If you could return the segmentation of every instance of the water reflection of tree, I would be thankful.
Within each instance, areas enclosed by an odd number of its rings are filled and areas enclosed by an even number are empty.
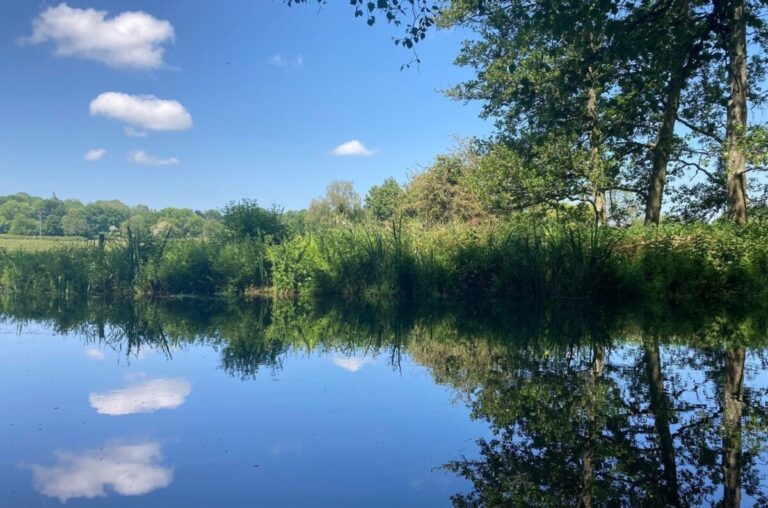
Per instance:
[[[745,347],[728,349],[725,354],[722,389],[723,393],[722,456],[723,480],[724,490],[723,503],[724,507],[735,507],[740,505],[741,495],[743,466],[744,458],[742,452],[742,420],[744,404],[744,374],[746,359]]]
[[[588,313],[585,309],[506,309],[479,316],[474,309],[361,308],[311,307],[293,302],[200,300],[175,300],[159,302],[67,302],[0,299],[0,320],[21,326],[42,321],[59,333],[75,333],[131,355],[146,347],[168,353],[201,343],[219,350],[221,367],[230,374],[248,380],[264,369],[280,369],[285,354],[325,352],[382,355],[397,369],[405,353],[429,369],[436,382],[450,385],[471,408],[473,417],[489,422],[494,438],[479,441],[479,458],[452,461],[446,467],[471,481],[473,491],[454,496],[456,506],[738,506],[744,493],[757,502],[766,502],[758,468],[760,443],[768,428],[765,391],[750,387],[747,365],[762,361],[766,325],[758,319],[710,317],[682,322]]]
[[[742,490],[758,503],[766,503],[758,467],[759,441],[768,429],[764,390],[746,388],[744,380],[748,354],[741,337],[699,337],[704,347],[662,348],[654,338],[641,338],[640,343],[612,349],[596,346],[564,351],[550,359],[538,355],[511,355],[502,363],[497,362],[473,391],[469,401],[475,417],[489,421],[495,437],[479,441],[480,458],[455,460],[446,467],[471,481],[473,490],[453,497],[455,506],[738,506]],[[698,370],[699,377],[692,375],[691,367]]]
[[[449,464],[448,468],[471,480],[475,489],[470,493],[453,497],[457,506],[514,506],[519,505],[542,506],[588,506],[612,498],[619,504],[628,504],[636,495],[621,468],[635,457],[632,443],[624,438],[629,419],[618,390],[607,374],[611,367],[606,361],[605,347],[573,349],[558,357],[542,359],[519,357],[498,369],[476,393],[472,405],[474,417],[488,420],[494,432],[494,439],[480,441],[481,460],[461,460]]]

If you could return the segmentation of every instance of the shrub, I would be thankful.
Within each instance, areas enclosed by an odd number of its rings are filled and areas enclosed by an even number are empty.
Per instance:
[[[270,285],[270,263],[266,253],[266,246],[263,241],[256,239],[244,239],[223,244],[219,246],[215,256],[215,268],[221,282],[220,287],[224,292],[236,294],[244,294],[253,288],[264,287]]]

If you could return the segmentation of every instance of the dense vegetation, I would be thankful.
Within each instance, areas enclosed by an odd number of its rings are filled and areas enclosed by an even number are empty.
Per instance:
[[[247,200],[222,210],[222,233],[207,239],[187,239],[127,229],[124,235],[109,237],[102,243],[70,243],[48,251],[0,250],[0,286],[5,292],[54,294],[70,296],[131,294],[149,296],[277,293],[283,295],[338,296],[348,300],[391,298],[402,300],[451,300],[481,304],[509,300],[581,299],[591,301],[718,303],[762,299],[766,294],[765,274],[768,269],[768,222],[757,218],[744,227],[726,221],[710,224],[670,223],[653,229],[640,225],[606,228],[597,226],[577,207],[564,207],[558,217],[531,211],[500,216],[479,205],[475,213],[467,213],[466,196],[449,195],[444,201],[424,196],[420,181],[435,178],[428,171],[397,192],[386,191],[386,200],[377,200],[377,188],[371,189],[364,207],[354,193],[339,201],[338,187],[350,187],[337,182],[304,213],[286,215],[264,209]],[[395,204],[390,210],[381,201]]]

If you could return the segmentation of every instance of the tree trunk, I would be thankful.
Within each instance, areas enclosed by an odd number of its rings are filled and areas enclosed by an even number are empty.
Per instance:
[[[660,222],[663,193],[666,182],[667,169],[674,136],[674,131],[684,79],[679,73],[675,73],[670,79],[667,89],[666,105],[656,144],[652,152],[652,166],[650,182],[646,204],[645,219],[645,225],[653,224],[657,226]]]
[[[595,447],[594,443],[599,430],[596,425],[595,421],[596,417],[596,408],[592,406],[586,408],[587,416],[587,434],[581,458],[581,482],[579,496],[577,502],[577,508],[591,508],[592,504],[592,493],[594,481],[595,453]],[[594,350],[592,362],[588,375],[587,382],[588,392],[593,401],[592,397],[603,374],[605,364],[605,351],[603,347],[598,347]]]
[[[592,201],[597,222],[601,225],[605,225],[607,221],[606,203],[604,187],[604,170],[599,147],[600,143],[598,126],[599,120],[597,108],[598,97],[597,96],[597,91],[594,85],[595,78],[593,69],[589,67],[588,74],[588,78],[592,83],[588,89],[586,111],[589,124],[589,132],[588,132],[590,160],[589,161],[589,173],[588,178],[592,187]]]
[[[599,225],[606,225],[607,221],[606,200],[605,193],[602,189],[596,188],[593,195],[593,200],[596,217],[596,219]]]
[[[743,412],[744,396],[744,377],[746,352],[744,348],[736,348],[725,353],[725,362],[723,376],[723,443],[722,460],[724,491],[723,507],[728,508],[734,508],[740,506],[742,462],[741,421]]]
[[[691,35],[686,51],[682,51],[676,55],[677,61],[672,63],[671,75],[665,91],[666,99],[662,120],[659,130],[656,143],[651,152],[652,168],[646,205],[645,225],[659,224],[661,215],[661,208],[667,172],[667,168],[674,138],[674,129],[679,108],[682,91],[691,75],[701,64],[701,59],[707,40],[716,26],[724,7],[722,3],[729,0],[716,0],[711,12],[702,26],[700,32]],[[689,2],[685,0],[679,4],[679,9],[675,15],[679,17],[681,23],[685,23],[690,9]]]
[[[660,355],[658,343],[648,343],[644,345],[645,350],[646,370],[648,378],[650,409],[654,416],[654,425],[658,435],[665,482],[664,489],[665,501],[668,506],[681,506],[675,456],[674,442],[670,427],[671,405],[664,388]]]
[[[725,146],[727,203],[729,218],[737,224],[745,224],[747,220],[746,169],[746,159],[742,143],[747,127],[747,53],[745,0],[730,0],[727,4],[728,27],[727,34],[727,41],[730,96],[727,107],[727,122]]]

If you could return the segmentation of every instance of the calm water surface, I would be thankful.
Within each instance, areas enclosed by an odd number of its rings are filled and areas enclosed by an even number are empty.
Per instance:
[[[329,506],[749,506],[765,502],[768,417],[765,326],[760,320],[715,316],[662,326],[658,320],[528,311],[484,318],[435,311],[398,313],[390,309],[313,309],[288,303],[243,303],[179,301],[150,304],[87,302],[80,304],[2,301],[0,323],[0,507],[62,506]]]

